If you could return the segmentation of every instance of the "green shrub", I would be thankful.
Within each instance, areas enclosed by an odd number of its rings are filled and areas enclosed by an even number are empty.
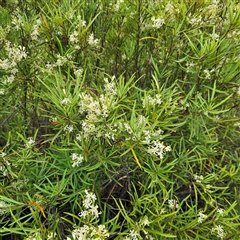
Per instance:
[[[2,1],[0,5],[1,16],[0,43],[0,185],[0,235],[5,239],[154,239],[238,239],[240,226],[240,171],[239,105],[240,93],[240,66],[239,55],[240,4],[236,1],[203,0],[199,1],[105,1],[29,0],[25,1]]]

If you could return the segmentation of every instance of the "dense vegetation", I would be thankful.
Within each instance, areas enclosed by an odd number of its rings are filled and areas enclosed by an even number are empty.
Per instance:
[[[240,3],[236,0],[201,0],[197,1],[179,0],[138,0],[134,1],[118,0],[89,1],[81,0],[9,0],[0,2],[0,204],[0,239],[67,239],[123,239],[127,240],[146,239],[206,239],[240,239],[240,114]]]

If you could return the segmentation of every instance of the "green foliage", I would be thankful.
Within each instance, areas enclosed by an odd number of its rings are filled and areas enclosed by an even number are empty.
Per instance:
[[[0,236],[7,239],[133,239],[237,239],[240,234],[240,159],[239,119],[240,81],[239,49],[240,7],[238,1],[203,0],[199,1],[110,1],[29,0],[25,1],[1,1],[0,6],[0,166]]]

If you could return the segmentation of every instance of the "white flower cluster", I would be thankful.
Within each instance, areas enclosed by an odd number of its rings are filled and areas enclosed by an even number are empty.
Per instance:
[[[225,210],[221,208],[219,208],[218,207],[217,212],[219,215],[223,215],[225,212]]]
[[[117,89],[115,83],[115,76],[113,76],[110,82],[109,82],[108,78],[104,78],[105,85],[104,86],[106,95],[107,93],[108,95],[109,96],[115,96],[117,92]]]
[[[70,98],[65,97],[67,98],[62,99],[60,103],[62,104],[60,105],[67,106],[70,102],[71,104],[71,102]]]
[[[95,38],[93,33],[92,32],[89,36],[88,40],[88,44],[92,46],[98,46],[99,42],[99,41],[100,40]]]
[[[157,29],[161,28],[165,23],[165,20],[161,17],[155,18],[157,17],[152,17],[151,19],[152,23],[152,27]]]
[[[26,240],[42,240],[43,238],[41,237],[40,230],[39,232],[29,235],[25,238],[23,239]],[[57,238],[57,234],[52,232],[50,232],[49,234],[48,232],[47,238],[45,238],[43,239],[49,240],[53,240]]]
[[[71,60],[72,56],[69,54],[65,56],[63,56],[59,54],[57,54],[57,60],[55,64],[54,65],[54,66],[59,67],[65,65],[73,65],[73,62]]]
[[[106,123],[102,128],[102,120],[107,118],[109,115],[109,110],[115,105],[118,100],[117,92],[117,88],[115,82],[115,78],[114,76],[109,80],[104,78],[104,93],[99,96],[83,92],[80,95],[79,112],[83,118],[81,125],[82,129],[77,135],[76,139],[79,141],[83,138],[93,137],[93,139],[98,139],[101,137],[108,139],[115,142],[116,135],[122,132],[128,134],[125,139],[127,141],[129,140],[141,142],[142,144],[147,145],[147,152],[158,157],[158,158],[163,159],[165,153],[171,151],[171,146],[165,146],[161,140],[163,131],[160,129],[155,127],[151,128],[151,126],[148,122],[148,119],[144,115],[140,114],[134,117],[136,119],[129,121],[124,119],[120,119],[117,123],[112,124]],[[162,104],[162,99],[160,94],[156,94],[154,97],[150,94],[146,94],[142,103],[143,107],[150,108],[154,106]]]
[[[5,202],[3,201],[0,201],[0,216],[6,213],[7,212],[7,208],[10,206]]]
[[[207,218],[207,214],[206,216],[201,210],[198,214],[198,223],[201,223]]]
[[[108,115],[108,109],[106,104],[106,100],[103,95],[98,99],[100,100],[94,100],[92,96],[90,94],[82,93],[80,94],[81,100],[81,101],[79,105],[79,110],[80,114],[82,114],[86,113],[87,115],[87,120],[90,122],[95,122],[99,120],[99,117],[107,117]]]
[[[189,23],[193,26],[198,26],[203,25],[202,15],[193,15],[192,17],[190,13],[189,18],[190,18]]]
[[[163,142],[161,140],[163,131],[160,129],[144,129],[146,124],[147,118],[140,114],[136,120],[138,122],[137,127],[135,130],[128,122],[120,123],[119,124],[119,131],[126,131],[129,135],[130,136],[126,138],[126,140],[139,141],[144,144],[149,146],[147,148],[147,153],[154,155],[160,158],[161,159],[163,159],[165,153],[171,151],[171,147],[169,146],[165,146]]]
[[[169,208],[172,209],[177,209],[179,206],[176,200],[174,199],[169,199],[168,202]]]
[[[35,139],[34,141],[33,137],[29,137],[28,136],[27,141],[25,145],[26,148],[31,148],[35,143]]]
[[[65,65],[69,66],[74,67],[74,64],[72,60],[72,54],[68,54],[64,55],[57,54],[55,55],[56,59],[55,62],[52,62],[46,61],[45,66],[44,68],[41,68],[41,70],[44,74],[45,73],[52,75],[53,71],[57,69],[57,68]]]
[[[165,17],[169,23],[170,21],[171,25],[175,20],[176,22],[176,14],[179,14],[180,12],[180,11],[179,7],[175,1],[175,3],[171,3],[170,0],[166,5],[165,10],[166,14]]]
[[[219,7],[218,5],[220,4],[219,1],[220,0],[213,0],[209,5],[205,7],[204,12],[204,16],[206,16],[204,20],[208,24],[215,24],[216,22],[216,21],[220,20],[218,15]]]
[[[148,95],[144,98],[143,99],[142,104],[143,108],[152,107],[156,105],[160,105],[162,102],[161,96],[160,94],[156,94],[155,97],[153,97],[149,95]]]
[[[110,1],[110,5],[113,9],[113,10],[117,12],[118,11],[119,11],[124,2],[124,0],[117,0],[116,3],[112,3],[116,1]]]
[[[1,171],[3,176],[7,176],[8,175],[8,171],[6,167],[4,165],[0,165],[0,173]],[[5,164],[10,165],[7,161]]]
[[[174,7],[172,3],[168,2],[165,9],[167,13],[168,12],[172,14],[174,11]]]
[[[153,154],[160,158],[161,159],[163,159],[165,153],[171,151],[171,147],[169,146],[165,146],[161,141],[157,140],[152,140],[154,141],[151,141],[147,151],[149,154]]]
[[[114,135],[116,131],[114,128],[114,126],[108,125],[109,129],[99,130],[99,128],[97,132],[97,124],[102,120],[100,119],[105,118],[109,115],[109,111],[108,109],[115,103],[112,101],[110,101],[110,96],[108,99],[107,95],[103,94],[102,94],[98,97],[94,98],[91,94],[81,93],[80,96],[81,100],[79,104],[79,112],[80,114],[85,116],[85,118],[82,122],[82,132],[78,135],[80,136],[84,136],[82,137],[87,138],[91,136],[94,136],[94,138],[98,138],[106,135],[106,137],[110,139],[114,139]],[[105,87],[106,90],[106,88],[111,92],[109,93],[114,93],[114,84],[113,84],[108,83]]]
[[[74,31],[73,32],[73,33],[69,35],[69,43],[74,46],[75,49],[78,50],[80,49],[80,45],[79,41],[80,37],[78,31],[76,30]]]
[[[0,153],[0,157],[3,158],[6,156],[6,152],[5,154],[3,151]]]
[[[88,137],[92,135],[96,137],[96,129],[95,124],[91,123],[87,121],[83,121],[82,124],[82,133],[79,133],[77,136],[78,141],[80,138],[81,140],[81,136],[83,136],[83,138],[87,139]]]
[[[84,69],[80,68],[76,70],[75,69],[74,74],[77,78],[82,76],[83,74],[83,70]]]
[[[20,13],[21,12],[20,9],[17,8],[14,12],[13,16],[15,17],[12,19],[12,24],[13,24],[15,29],[17,30],[21,29],[24,24],[22,17]]]
[[[157,30],[161,28],[165,23],[165,19],[161,16],[155,17],[157,16],[152,16],[149,20],[145,21],[146,20],[142,20],[143,22],[143,30],[155,30],[155,29]],[[150,4],[149,7],[150,8],[151,8]]]
[[[79,213],[79,216],[84,219],[89,216],[94,218],[98,218],[98,216],[102,213],[98,211],[98,205],[95,204],[95,203],[97,199],[95,194],[90,192],[87,191],[89,190],[85,190],[85,194],[86,194],[85,198],[83,202],[83,207],[86,209]]]
[[[65,133],[69,133],[73,132],[74,128],[72,124],[69,124],[64,127],[64,131]]]
[[[105,240],[109,235],[108,231],[106,230],[104,225],[98,225],[97,227],[90,225],[83,225],[85,226],[75,228],[72,232],[72,236],[73,240],[93,240],[91,239]],[[68,236],[66,240],[72,240]]]
[[[38,40],[39,34],[39,28],[41,24],[41,21],[42,20],[38,19],[37,18],[36,23],[33,27],[32,29],[31,36],[32,40],[36,40],[34,41]]]
[[[82,155],[76,153],[72,153],[71,157],[73,161],[72,166],[73,168],[76,167],[80,166],[84,159]]]
[[[20,62],[23,58],[24,60],[27,56],[26,48],[25,47],[20,45],[18,46],[14,44],[10,43],[12,42],[7,42],[5,45],[5,50],[7,51],[8,57],[10,60],[10,66],[8,66],[8,68],[15,67],[19,61]]]
[[[69,41],[71,44],[75,44],[78,43],[79,39],[78,33],[76,30],[71,34],[69,36]]]
[[[161,129],[157,129],[155,130],[143,130],[144,140],[142,142],[147,144],[151,144],[151,142],[152,138],[157,139],[155,138],[161,139],[161,134],[162,136],[163,132]]]
[[[79,22],[79,25],[83,27],[86,27],[86,21],[82,19],[80,15],[78,15],[77,18]]]
[[[111,125],[107,124],[107,126],[106,130],[101,133],[101,135],[110,140],[114,140],[113,141],[115,140],[115,136],[117,133],[117,124]]]
[[[210,72],[208,69],[204,69],[203,71],[204,75],[205,80],[206,79],[210,79],[211,77],[211,72],[215,71],[214,70],[213,68]]]
[[[17,65],[21,60],[26,58],[27,57],[27,53],[25,47],[23,46],[18,46],[7,41],[4,47],[5,50],[7,54],[7,58],[3,59],[0,59],[0,69],[2,69],[8,71],[9,74],[10,72],[10,76],[7,76],[5,81],[4,82],[5,84],[13,82],[18,71]]]
[[[81,227],[75,227],[75,228],[72,232],[72,238],[68,237],[67,240],[73,239],[76,240],[88,240],[95,239],[104,240],[109,237],[109,234],[107,230],[104,225],[100,225],[96,226],[89,224],[85,224]],[[98,218],[101,213],[101,212],[98,211],[98,207],[95,203],[97,199],[95,194],[86,190],[85,191],[85,198],[82,204],[85,210],[82,211],[79,215],[83,220],[83,222],[86,217],[90,217],[91,219]]]
[[[187,62],[186,65],[186,70],[187,74],[189,72],[194,72],[195,68],[194,69],[195,63],[191,62]]]
[[[198,183],[201,183],[204,178],[201,174],[200,176],[196,174],[193,175],[195,176],[193,176],[195,181]]]
[[[224,238],[225,234],[223,227],[221,225],[217,225],[216,227],[212,229],[212,232],[216,232],[218,237],[222,239]]]
[[[54,64],[49,62],[48,60],[45,65],[45,69],[44,67],[43,72],[48,72],[46,73],[51,74],[53,72],[55,65]]]
[[[225,210],[223,208],[219,208],[218,206],[216,213],[217,213],[216,216],[216,222],[219,218],[220,217],[226,214]]]
[[[142,231],[143,232],[145,236],[144,235],[144,239],[153,239],[148,233],[148,232],[144,230],[145,225],[146,226],[149,226],[150,222],[151,221],[149,221],[147,216],[144,216],[140,221],[135,224],[134,229],[130,230],[130,231],[126,237],[125,240],[136,240],[143,239],[140,232]]]

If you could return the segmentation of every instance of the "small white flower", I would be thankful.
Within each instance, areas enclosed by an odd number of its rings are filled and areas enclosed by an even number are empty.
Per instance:
[[[172,150],[170,146],[166,146],[165,149],[166,152],[170,152]]]
[[[88,216],[91,216],[96,218],[102,213],[98,211],[98,205],[95,205],[95,201],[97,200],[96,195],[93,193],[87,191],[89,190],[85,190],[85,198],[83,202],[83,207],[86,209],[79,213],[79,215],[80,217],[85,218]]]
[[[194,69],[195,64],[192,62],[187,62],[186,64],[187,70],[186,68],[186,72],[192,72]]]
[[[150,223],[150,221],[149,221],[147,216],[145,216],[141,222],[141,225],[144,226],[148,226]]]
[[[45,68],[46,72],[51,73],[52,73],[52,72],[54,68],[54,64],[53,64],[49,62],[48,61],[45,65]]]
[[[48,234],[47,239],[47,240],[51,240],[56,238],[57,236],[57,234],[52,232]]]
[[[86,22],[84,19],[83,21],[80,15],[78,15],[77,18],[80,23],[80,24],[82,27],[86,27]]]
[[[63,98],[65,99],[61,100],[60,104],[61,102],[61,105],[67,105],[72,102],[71,101],[69,98]]]
[[[128,237],[131,237],[132,240],[138,240],[139,234],[138,232],[134,230],[130,230],[130,234],[129,232]]]
[[[74,128],[73,125],[69,124],[70,125],[66,125],[64,128],[64,131],[68,133],[72,132]]]
[[[81,141],[82,137],[81,139],[81,134],[79,132],[76,136],[76,140],[79,141]]]
[[[179,205],[177,204],[176,200],[172,199],[169,199],[168,202],[169,206],[171,209],[178,208]]]
[[[214,39],[218,40],[220,36],[218,34],[214,33],[213,33],[209,35],[211,36],[210,37],[213,39]]]
[[[16,74],[18,71],[18,69],[16,68],[12,68],[10,71],[10,72],[12,75],[16,75]]]
[[[116,95],[116,90],[115,81],[114,83],[115,76],[113,76],[112,80],[110,83],[106,77],[104,80],[105,84],[104,89],[105,87],[105,91],[109,96],[112,95]]]
[[[27,138],[27,143],[24,145],[28,148],[34,145],[35,144],[35,140],[31,137]]]
[[[32,40],[37,40],[39,36],[39,32],[38,29],[39,31],[39,26],[38,25],[34,25],[33,28],[31,35]]]
[[[6,155],[6,153],[2,152],[0,153],[0,157],[4,158]]]
[[[63,56],[62,56],[59,54],[57,54],[57,60],[55,64],[55,65],[59,67],[64,65],[64,64],[68,63],[68,61],[67,57]]]
[[[154,107],[156,105],[160,105],[162,102],[161,96],[160,94],[156,94],[155,97],[153,97],[149,95],[146,96],[146,98],[143,98],[143,103],[142,101],[143,108],[146,108],[148,106]]]
[[[78,77],[82,76],[83,72],[83,70],[84,69],[80,68],[76,70],[75,69],[74,74],[77,78]]]
[[[0,166],[0,173],[1,171],[3,176],[7,176],[8,175],[8,171],[6,167],[5,169],[5,166],[1,165],[3,166]]]
[[[161,141],[157,140],[152,140],[154,141],[151,141],[147,150],[147,151],[149,154],[153,154],[160,158],[161,159],[163,159],[164,155],[167,152],[165,151],[169,151],[171,150],[170,146],[165,147],[163,143]]]
[[[213,227],[213,231],[216,231],[219,238],[223,239],[224,235],[225,235],[223,227],[221,225],[217,225],[214,229]]]
[[[206,69],[203,71],[205,76],[203,76],[207,79],[210,79],[211,77],[211,73],[215,71],[215,69],[213,69],[210,71],[207,69]]]
[[[218,212],[221,216],[225,211],[225,210],[221,208],[218,208],[217,210],[217,214]]]
[[[145,124],[146,120],[146,117],[142,115],[139,115],[138,123],[138,127],[143,126],[141,125]]]
[[[70,42],[74,44],[78,42],[78,33],[79,32],[75,31],[73,33],[69,35],[69,42]]]
[[[207,218],[207,214],[206,216],[201,210],[198,214],[198,223],[201,223]]]
[[[98,45],[99,41],[98,39],[95,39],[93,33],[91,33],[88,39],[88,43],[89,45],[94,46]]]
[[[151,19],[153,23],[152,26],[154,28],[158,29],[162,27],[165,23],[165,20],[164,19],[160,17],[156,18],[157,17],[152,17]]]
[[[102,212],[98,212],[98,207],[99,206],[96,205],[92,206],[89,210],[90,214],[95,217],[97,218],[101,213]]]
[[[9,76],[8,76],[6,80],[7,83],[12,83],[14,81],[15,77],[13,74]]]
[[[6,202],[2,201],[0,201],[0,216],[7,212],[8,204]]]
[[[198,176],[197,174],[194,174],[194,178],[197,183],[201,183],[204,178],[202,175]]]
[[[166,12],[172,13],[174,9],[174,7],[171,3],[167,3],[165,10],[166,8]]]
[[[191,20],[188,22],[192,25],[196,25],[194,26],[198,25],[201,25],[202,23],[202,16],[200,15],[198,16],[191,17]]]
[[[50,117],[49,120],[49,122],[57,122],[58,121],[57,117]]]
[[[76,167],[80,166],[83,161],[84,157],[83,159],[83,156],[75,153],[72,153],[71,157],[74,162],[73,161],[72,167]]]
[[[86,210],[84,210],[78,215],[82,218],[86,218],[89,214],[90,213]]]

